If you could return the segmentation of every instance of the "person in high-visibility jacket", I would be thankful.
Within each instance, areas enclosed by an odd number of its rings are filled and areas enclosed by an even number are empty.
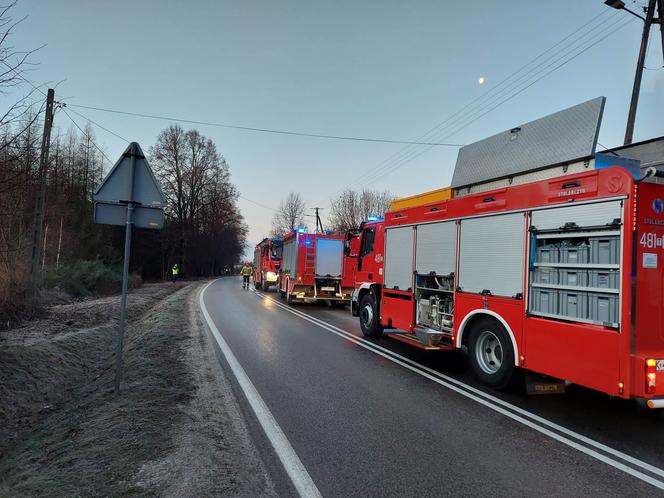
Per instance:
[[[243,278],[243,288],[248,288],[249,284],[249,280],[252,273],[253,272],[251,266],[247,263],[245,263],[240,272]]]
[[[174,283],[175,283],[177,279],[179,272],[179,267],[176,262],[171,269],[172,281]]]

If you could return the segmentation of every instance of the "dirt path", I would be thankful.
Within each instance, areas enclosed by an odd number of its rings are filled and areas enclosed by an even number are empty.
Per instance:
[[[81,305],[82,309],[72,305],[59,316],[73,323],[44,330],[34,323],[26,325],[30,338],[19,342],[12,333],[0,343],[0,463],[0,496],[111,496],[129,494],[169,496],[275,496],[273,484],[251,440],[245,423],[228,381],[219,367],[209,337],[200,320],[197,299],[202,283],[195,283],[169,294],[173,289],[151,291],[135,300],[128,327],[125,354],[125,382],[120,397],[112,393],[114,355],[115,323],[103,319],[113,313],[114,302]],[[76,328],[78,317],[86,325]]]

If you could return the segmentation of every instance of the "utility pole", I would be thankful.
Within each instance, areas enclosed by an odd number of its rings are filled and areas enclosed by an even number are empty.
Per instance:
[[[624,145],[630,145],[633,140],[634,127],[642,78],[650,32],[652,24],[659,24],[662,48],[664,60],[664,0],[648,0],[648,6],[643,8],[646,15],[645,18],[629,9],[623,0],[605,0],[605,4],[612,8],[626,11],[630,14],[642,20],[644,24],[639,55],[636,70],[625,135]],[[655,10],[658,11],[659,16],[655,19]]]
[[[40,262],[42,249],[43,235],[43,227],[45,215],[45,202],[47,173],[51,131],[53,122],[54,90],[48,88],[47,97],[47,103],[45,113],[43,134],[39,167],[39,173],[37,194],[35,202],[35,212],[32,247],[30,272],[28,286],[28,298],[34,306],[36,298],[39,284],[40,270]]]
[[[316,207],[312,208],[311,209],[315,211],[316,224],[316,228],[315,233],[320,233],[324,232],[324,231],[321,219],[319,215],[319,211],[324,209],[323,208]]]

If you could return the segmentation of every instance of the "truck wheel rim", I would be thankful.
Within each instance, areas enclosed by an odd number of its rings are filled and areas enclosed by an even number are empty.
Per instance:
[[[482,371],[487,374],[492,375],[496,373],[501,368],[503,360],[503,349],[499,339],[493,332],[487,330],[482,332],[478,338],[475,349],[475,353],[478,364]]]
[[[370,326],[373,321],[373,310],[370,304],[366,304],[362,309],[361,313],[362,317],[362,321],[366,326]]]

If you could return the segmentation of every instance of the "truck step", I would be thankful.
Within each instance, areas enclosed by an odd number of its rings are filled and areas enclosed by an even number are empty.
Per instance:
[[[415,335],[403,332],[390,332],[386,334],[392,338],[408,344],[417,348],[425,350],[450,350],[457,349],[451,344],[445,344],[443,343],[435,345],[427,344],[426,342],[422,341]]]

